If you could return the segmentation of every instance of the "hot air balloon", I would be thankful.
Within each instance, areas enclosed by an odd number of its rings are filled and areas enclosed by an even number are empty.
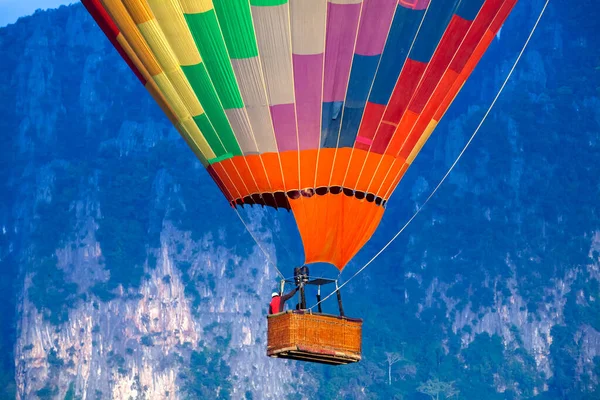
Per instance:
[[[292,211],[302,240],[306,263],[327,262],[342,270],[374,233],[384,213],[388,199],[481,58],[518,0],[81,0],[103,31],[175,126],[233,207],[258,204]],[[356,352],[360,360],[360,336]]]

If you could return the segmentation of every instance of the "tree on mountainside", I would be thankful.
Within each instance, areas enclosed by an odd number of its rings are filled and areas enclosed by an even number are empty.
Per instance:
[[[441,395],[443,395],[445,399],[449,399],[458,395],[460,391],[454,387],[454,381],[450,382],[443,382],[436,378],[434,379],[430,379],[420,385],[417,389],[420,392],[430,396],[434,400],[439,400]]]
[[[388,365],[388,385],[391,385],[391,369],[392,365],[403,359],[403,358],[399,353],[389,352],[385,352]]]

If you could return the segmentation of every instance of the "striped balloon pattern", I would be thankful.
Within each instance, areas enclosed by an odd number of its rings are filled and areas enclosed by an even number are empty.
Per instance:
[[[126,62],[172,122],[233,207],[258,204],[292,211],[302,238],[306,263],[327,262],[341,270],[370,238],[380,222],[388,199],[513,9],[517,0],[83,0],[84,5]]]

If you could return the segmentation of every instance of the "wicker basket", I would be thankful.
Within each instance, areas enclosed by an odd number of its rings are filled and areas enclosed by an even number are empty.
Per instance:
[[[317,362],[337,365],[360,361],[361,357],[362,320],[324,314],[314,314],[301,311],[289,311],[268,316],[268,332],[267,355],[271,357],[287,358],[299,360]]]

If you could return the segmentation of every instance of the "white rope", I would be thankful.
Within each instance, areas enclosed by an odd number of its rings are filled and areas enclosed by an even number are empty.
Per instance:
[[[285,279],[284,275],[281,272],[278,268],[275,263],[273,263],[265,249],[263,248],[253,233],[252,233],[239,212],[236,207],[234,205],[234,209],[240,220],[244,226],[246,230],[250,235],[256,244],[265,256],[267,260],[268,263],[271,264],[282,279]]]
[[[515,69],[526,49],[544,13],[550,0],[546,0],[544,5],[527,39],[516,60],[499,90],[479,124],[458,156],[438,184],[430,194],[425,201],[416,211],[413,215],[395,235],[389,240],[385,246],[362,267],[340,286],[338,290],[342,288],[364,270],[387,249],[410,224],[416,217],[435,194],[447,178],[472,142],[490,113],[511,77]],[[310,308],[311,310],[332,296],[337,291],[333,291],[319,302]]]

